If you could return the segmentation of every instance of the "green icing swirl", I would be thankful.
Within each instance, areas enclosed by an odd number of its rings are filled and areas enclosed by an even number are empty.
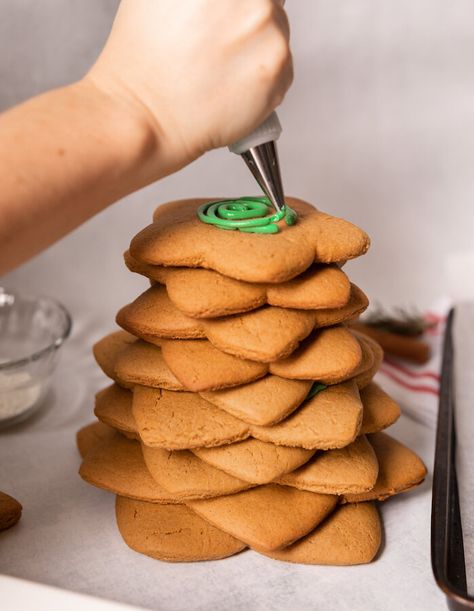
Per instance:
[[[264,197],[242,197],[237,199],[212,202],[201,205],[198,209],[198,217],[202,222],[213,225],[221,229],[232,230],[237,230],[248,233],[273,234],[279,232],[278,222],[284,219],[288,226],[294,225],[297,220],[297,213],[286,205],[278,212],[271,214],[271,205],[268,199]]]

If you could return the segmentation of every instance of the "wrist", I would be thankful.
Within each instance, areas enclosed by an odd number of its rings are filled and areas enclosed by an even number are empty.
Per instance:
[[[123,154],[125,163],[129,165],[133,173],[134,189],[137,189],[174,172],[194,160],[200,153],[191,153],[177,135],[179,130],[173,128],[172,118],[164,114],[159,118],[149,109],[148,105],[135,94],[132,88],[125,85],[107,74],[103,75],[95,69],[75,85],[93,98],[107,115],[107,125],[119,153]],[[161,126],[166,125],[166,130]]]
[[[145,114],[139,106],[125,96],[108,89],[94,79],[87,76],[70,86],[75,98],[85,112],[89,112],[97,131],[94,135],[94,139],[98,147],[102,147],[110,155],[110,164],[114,166],[121,189],[130,192],[138,189],[152,182],[160,177],[159,156],[160,143],[156,133],[151,127]]]

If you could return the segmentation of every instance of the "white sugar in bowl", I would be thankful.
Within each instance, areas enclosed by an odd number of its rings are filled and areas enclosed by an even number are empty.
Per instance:
[[[40,407],[51,383],[52,376],[58,360],[59,349],[71,332],[71,318],[65,307],[50,298],[21,295],[13,291],[9,291],[0,288],[0,427],[6,427],[25,419]]]

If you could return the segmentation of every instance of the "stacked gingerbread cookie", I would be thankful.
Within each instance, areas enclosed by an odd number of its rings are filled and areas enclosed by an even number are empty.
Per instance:
[[[294,226],[278,223],[278,232],[268,235],[224,230],[202,222],[195,213],[205,200],[187,200],[160,206],[152,223],[135,237],[125,257],[128,268],[150,279],[151,287],[119,311],[116,322],[123,328],[103,338],[93,349],[98,364],[114,383],[97,394],[95,412],[99,421],[79,431],[78,442],[83,459],[80,472],[84,480],[117,494],[116,519],[125,542],[134,550],[162,560],[185,561],[224,558],[248,547],[276,559],[313,564],[354,564],[372,561],[379,548],[382,528],[375,503],[419,484],[427,473],[419,457],[383,431],[399,418],[399,406],[372,380],[382,360],[381,348],[372,340],[351,329],[350,323],[369,305],[365,294],[349,280],[340,264],[365,253],[370,243],[366,234],[352,224],[323,213],[304,202],[288,198],[299,219]]]

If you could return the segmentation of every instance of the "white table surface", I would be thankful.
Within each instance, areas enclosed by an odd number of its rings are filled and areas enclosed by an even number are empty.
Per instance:
[[[125,605],[115,602],[75,593],[69,591],[16,578],[0,575],[0,589],[2,600],[2,610],[7,611],[20,609],[24,611],[64,611],[67,607],[68,611],[137,611],[140,607]]]

